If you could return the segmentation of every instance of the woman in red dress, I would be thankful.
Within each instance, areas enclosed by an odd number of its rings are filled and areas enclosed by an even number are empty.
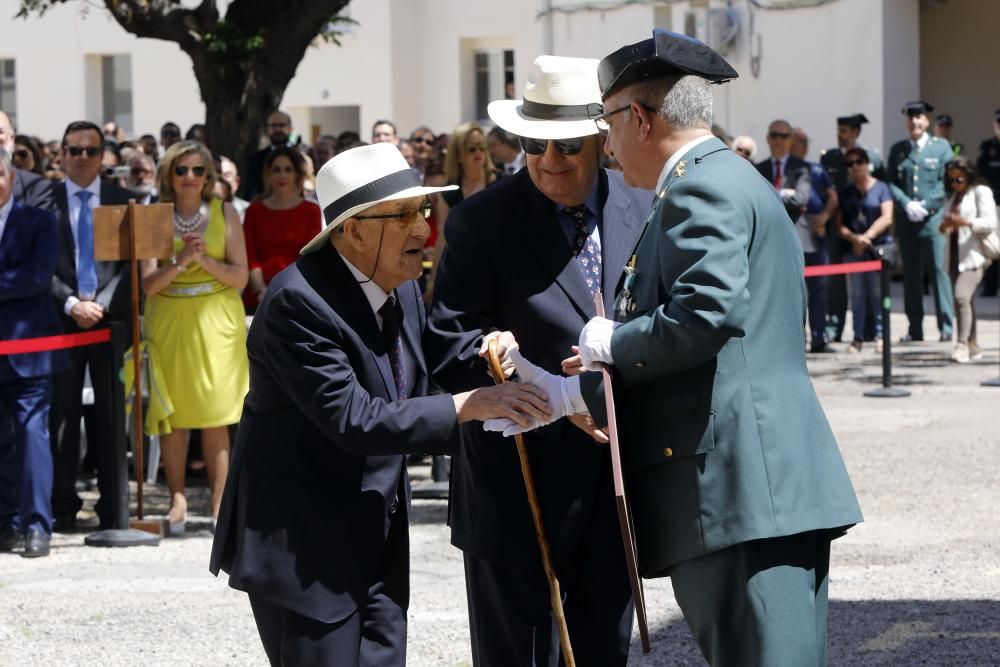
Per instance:
[[[303,198],[303,186],[306,174],[304,159],[296,149],[281,146],[273,150],[266,159],[264,169],[265,193],[246,210],[244,224],[249,272],[249,284],[243,295],[244,303],[251,312],[265,295],[267,286],[276,274],[297,259],[299,252],[321,229],[321,212],[318,205]]]

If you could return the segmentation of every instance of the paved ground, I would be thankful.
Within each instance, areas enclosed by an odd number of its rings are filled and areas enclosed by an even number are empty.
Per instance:
[[[1000,483],[1000,388],[980,387],[980,381],[998,377],[998,300],[980,299],[980,340],[987,355],[983,362],[960,367],[947,361],[950,345],[935,343],[900,345],[895,350],[896,383],[914,392],[908,399],[863,398],[862,392],[879,385],[880,363],[875,353],[826,355],[809,359],[816,387],[842,448],[867,520],[834,544],[831,580],[830,663],[838,665],[1000,665],[1000,519],[994,508]],[[193,491],[192,506],[203,513],[189,521],[189,536],[152,547],[112,550],[83,547],[83,534],[57,535],[52,557],[34,561],[0,553],[0,665],[257,665],[265,663],[246,599],[206,572],[210,545],[204,488]],[[411,533],[413,584],[408,662],[414,666],[471,665],[460,554],[448,545],[444,501],[417,501]],[[654,653],[644,657],[633,643],[634,665],[703,665],[675,604],[667,581],[645,582],[654,640]],[[163,512],[165,496],[161,486],[150,490],[150,510]],[[896,335],[902,331],[903,317],[893,316]],[[426,468],[417,468],[415,480],[427,474]],[[925,331],[934,331],[929,317]]]

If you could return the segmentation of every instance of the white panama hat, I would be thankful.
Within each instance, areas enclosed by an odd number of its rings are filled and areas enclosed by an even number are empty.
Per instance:
[[[536,58],[532,65],[522,100],[500,100],[491,102],[488,106],[489,117],[502,128],[517,135],[537,139],[567,139],[598,134],[599,129],[593,118],[603,112],[597,73],[598,60],[544,55]]]
[[[330,234],[345,220],[365,209],[380,203],[415,197],[442,191],[457,189],[457,185],[438,187],[425,187],[409,166],[397,147],[388,143],[379,143],[348,150],[335,156],[323,165],[316,176],[315,183],[316,192],[326,225],[299,253],[304,255],[317,250],[326,242]]]

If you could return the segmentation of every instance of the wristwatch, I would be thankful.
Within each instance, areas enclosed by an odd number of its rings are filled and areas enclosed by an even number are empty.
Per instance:
[[[186,269],[186,267],[180,264],[177,260],[176,254],[169,259],[169,261],[171,266],[175,268],[180,272],[184,272]]]

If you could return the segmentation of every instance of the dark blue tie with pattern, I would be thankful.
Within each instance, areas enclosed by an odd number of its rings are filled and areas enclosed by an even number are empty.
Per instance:
[[[402,353],[399,324],[401,319],[395,299],[389,298],[379,310],[382,320],[382,336],[387,349],[397,394],[399,400],[406,399],[406,381]]]
[[[563,208],[565,212],[574,220],[575,228],[573,251],[592,296],[601,288],[602,262],[600,250],[596,242],[590,233],[587,221],[588,208],[584,205]]]

